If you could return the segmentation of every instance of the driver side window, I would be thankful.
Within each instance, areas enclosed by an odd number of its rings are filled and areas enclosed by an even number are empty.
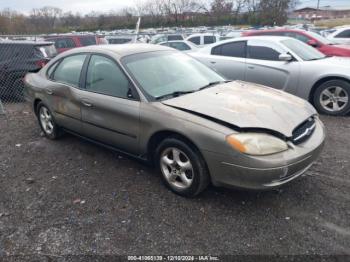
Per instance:
[[[112,60],[103,56],[97,55],[92,55],[89,64],[87,72],[86,83],[86,90],[93,92],[122,98],[131,99],[133,98],[130,86],[132,86],[128,79],[116,63]]]

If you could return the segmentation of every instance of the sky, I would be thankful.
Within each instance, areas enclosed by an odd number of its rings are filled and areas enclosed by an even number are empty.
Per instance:
[[[135,2],[144,1],[142,0],[0,0],[0,9],[8,8],[25,13],[29,13],[31,9],[35,8],[39,8],[45,6],[53,6],[58,7],[65,11],[79,12],[83,14],[89,13],[93,11],[100,12],[116,11],[128,6],[134,6]],[[350,0],[320,0],[320,6],[328,6],[328,5],[336,7],[337,6],[350,6]],[[315,8],[317,5],[317,0],[300,0],[301,4],[300,7],[310,6]]]
[[[93,11],[100,12],[107,12],[112,10],[114,11],[119,10],[125,7],[131,6],[135,6],[135,0],[0,0],[0,9],[8,8],[25,13],[29,13],[33,8],[39,8],[45,6],[51,6],[58,7],[64,11],[79,12],[83,14],[89,13]]]

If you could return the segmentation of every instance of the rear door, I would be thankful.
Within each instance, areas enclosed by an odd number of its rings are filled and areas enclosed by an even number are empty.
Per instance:
[[[83,134],[96,140],[134,154],[138,154],[140,102],[138,98],[137,93],[128,78],[115,60],[111,58],[101,55],[95,54],[91,56],[86,75],[84,95],[81,98],[82,108]]]
[[[218,72],[223,75],[226,79],[231,80],[245,80],[245,74],[246,66],[245,68],[246,56],[246,41],[234,41],[236,42],[231,42],[223,44],[216,46],[211,49],[211,55],[205,56],[203,60],[200,57],[199,59],[210,67],[211,67]]]
[[[297,88],[299,76],[299,63],[296,61],[279,61],[279,55],[287,52],[282,47],[270,41],[255,39],[248,40],[247,47],[246,72],[246,81],[256,83],[283,90],[289,90],[292,88]]]
[[[54,112],[57,123],[66,128],[75,132],[80,133],[81,129],[81,98],[83,91],[81,89],[81,72],[87,57],[87,54],[78,54],[69,56],[60,61],[57,62],[48,69],[48,76],[50,80],[44,91],[48,101],[48,105],[54,107],[50,109]]]

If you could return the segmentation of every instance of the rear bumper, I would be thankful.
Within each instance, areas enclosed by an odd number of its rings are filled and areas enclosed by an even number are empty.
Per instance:
[[[291,181],[300,176],[310,168],[313,163],[319,156],[322,150],[324,143],[325,133],[323,124],[317,119],[316,128],[313,135],[307,141],[284,152],[271,155],[258,157],[243,155],[236,157],[222,155],[211,152],[205,152],[204,154],[207,161],[211,176],[212,182],[215,186],[234,187],[257,190],[266,190],[278,187]]]

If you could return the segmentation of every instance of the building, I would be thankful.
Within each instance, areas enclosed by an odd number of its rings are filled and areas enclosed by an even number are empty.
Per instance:
[[[341,18],[350,18],[350,6],[346,7],[334,7],[326,6],[318,9],[317,8],[307,7],[302,8],[294,10],[291,15],[291,18],[297,19],[308,20],[332,19]]]

